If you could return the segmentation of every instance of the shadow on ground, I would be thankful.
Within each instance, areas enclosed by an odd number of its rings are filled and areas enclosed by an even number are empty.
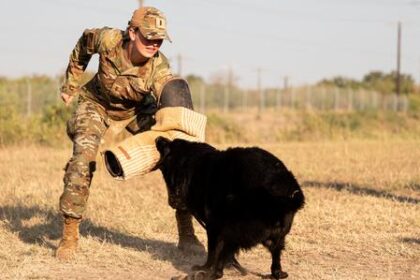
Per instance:
[[[308,187],[321,188],[334,189],[338,191],[347,191],[354,194],[366,196],[365,195],[386,199],[403,203],[416,204],[420,204],[420,199],[415,198],[406,196],[402,196],[398,195],[382,190],[380,190],[364,186],[360,186],[355,184],[343,182],[328,182],[308,181],[304,181],[301,186]]]
[[[412,244],[420,245],[420,239],[418,238],[401,238],[400,240],[405,243]]]
[[[37,244],[55,250],[57,246],[59,237],[61,237],[62,223],[62,218],[57,212],[50,209],[43,209],[38,206],[7,205],[0,207],[0,222],[5,222],[6,227],[12,232],[17,234],[22,241],[29,244]],[[191,265],[191,257],[198,258],[204,262],[206,254],[205,251],[197,251],[191,254],[180,252],[174,243],[128,235],[124,233],[98,225],[85,218],[80,227],[80,234],[83,236],[92,236],[100,242],[108,242],[126,248],[134,249],[140,251],[146,251],[157,259],[171,262],[176,269],[184,272],[188,272]],[[27,221],[36,217],[42,218],[45,221],[36,225],[26,226]],[[54,244],[48,240],[57,240]]]

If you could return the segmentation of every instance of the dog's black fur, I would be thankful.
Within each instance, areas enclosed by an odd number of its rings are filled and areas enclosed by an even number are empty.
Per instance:
[[[206,279],[215,279],[223,277],[223,270],[227,263],[241,267],[234,257],[242,249],[249,249],[259,244],[263,244],[272,254],[271,277],[278,279],[287,277],[287,273],[281,270],[280,256],[285,244],[285,237],[290,230],[295,213],[304,206],[304,195],[296,179],[280,160],[270,153],[259,148],[230,148],[224,151],[220,151],[207,144],[178,140],[171,141],[160,136],[156,141],[156,145],[161,157],[156,167],[161,170],[170,195],[179,195],[196,219],[206,228],[208,241],[208,251],[207,262],[202,266],[196,266],[192,269],[206,270]]]

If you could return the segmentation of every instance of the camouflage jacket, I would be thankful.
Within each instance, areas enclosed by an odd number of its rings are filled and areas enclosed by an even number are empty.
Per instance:
[[[163,86],[167,81],[173,78],[167,58],[163,54],[159,52],[141,67],[133,66],[124,53],[124,31],[117,29],[113,29],[105,27],[100,29],[86,29],[78,41],[70,56],[69,64],[66,71],[65,80],[60,91],[70,95],[74,95],[78,93],[94,101],[102,106],[110,118],[117,120],[121,120],[129,118],[138,113],[149,113],[144,111],[150,110],[150,104],[155,103],[160,94]],[[98,70],[94,77],[85,85],[81,85],[81,78],[93,54],[99,53],[99,63]]]

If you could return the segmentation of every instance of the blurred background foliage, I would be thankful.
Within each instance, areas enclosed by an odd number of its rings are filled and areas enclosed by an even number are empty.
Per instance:
[[[187,76],[192,92],[195,109],[208,115],[207,141],[216,143],[231,142],[251,143],[255,142],[296,141],[359,138],[387,138],[391,137],[420,138],[420,90],[410,75],[402,75],[402,94],[406,101],[401,108],[398,102],[390,109],[379,101],[395,93],[395,73],[384,73],[376,71],[367,74],[359,81],[342,77],[321,80],[316,84],[303,87],[271,89],[241,89],[222,75],[217,79],[206,83],[201,77],[192,75]],[[51,77],[39,75],[15,78],[0,77],[0,146],[27,143],[60,146],[71,144],[67,139],[65,126],[75,107],[75,102],[67,108],[60,99],[58,89],[63,77]],[[363,100],[374,100],[377,107],[361,103],[356,98],[357,94],[367,96]],[[92,78],[92,73],[85,73],[84,82]],[[304,96],[307,103],[299,103],[299,96]],[[348,105],[350,91],[353,102]]]

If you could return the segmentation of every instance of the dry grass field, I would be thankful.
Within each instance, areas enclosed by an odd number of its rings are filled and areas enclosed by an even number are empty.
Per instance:
[[[61,263],[52,256],[59,240],[61,227],[58,212],[58,199],[62,189],[63,168],[70,154],[70,149],[58,149],[34,146],[0,148],[0,279],[168,279],[172,276],[188,273],[191,265],[204,262],[206,252],[181,253],[176,248],[177,235],[173,210],[166,204],[167,196],[164,183],[158,171],[143,177],[121,182],[111,179],[102,168],[98,170],[92,186],[87,213],[81,229],[81,248],[76,260],[68,263]],[[283,266],[291,279],[420,279],[420,141],[364,141],[350,141],[283,143],[262,146],[277,155],[293,171],[303,187],[307,200],[304,210],[299,212],[287,241],[287,247],[283,257]],[[233,270],[226,270],[224,279],[259,279],[258,273],[269,274],[270,255],[264,248],[258,247],[250,251],[241,253],[238,260],[253,273],[245,277]],[[195,224],[200,240],[206,243],[204,230]]]

